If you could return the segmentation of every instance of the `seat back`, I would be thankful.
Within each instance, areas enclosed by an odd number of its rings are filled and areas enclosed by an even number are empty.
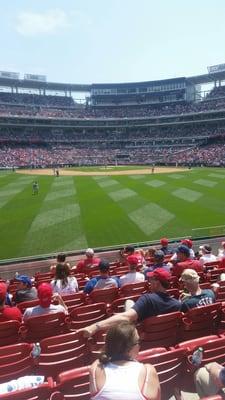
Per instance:
[[[179,385],[183,378],[185,373],[186,363],[186,349],[179,349],[153,354],[151,349],[140,353],[139,352],[138,359],[140,362],[152,364],[156,369],[159,379],[162,393],[161,398],[164,399],[169,399],[174,393],[175,387]]]
[[[59,334],[62,334],[68,332],[67,326],[65,323],[65,315],[62,311],[57,313],[51,313],[38,316],[30,317],[26,319],[22,328],[22,336],[26,341],[37,342],[44,338]]]
[[[181,312],[174,312],[172,313],[166,314],[148,318],[143,321],[140,325],[138,329],[140,335],[141,341],[141,350],[144,350],[148,348],[161,346],[165,347],[174,346],[179,340],[179,332],[181,324],[182,314]]]
[[[63,395],[65,400],[90,400],[89,377],[89,367],[81,367],[64,372],[59,375],[57,381],[57,388]]]
[[[183,317],[182,324],[181,341],[188,340],[199,337],[213,334],[217,333],[218,327],[219,322],[221,317],[221,303],[216,303],[205,306],[199,307],[191,309],[185,313],[185,316]]]
[[[89,353],[89,349],[87,344],[87,340],[82,333],[77,333],[73,332],[62,335],[60,335],[44,339],[40,343],[41,349],[41,353],[38,359],[38,371],[40,375],[55,377],[60,373],[69,369],[76,368],[89,364],[90,360]]]
[[[32,357],[30,355],[32,349],[32,345],[27,343],[17,343],[17,344],[6,346],[0,348],[0,382],[3,383],[11,380],[16,379],[22,376],[31,374],[34,366]]]
[[[119,313],[124,311],[124,308],[126,300],[133,300],[135,303],[140,296],[139,294],[135,294],[135,295],[125,297],[121,297],[113,301],[111,305],[110,306],[109,311],[112,315],[113,314]]]
[[[21,322],[17,321],[12,320],[14,321],[10,321],[2,322],[0,324],[0,346],[4,346],[12,344],[15,344],[19,339],[19,335],[20,323]]]
[[[69,322],[69,327],[71,330],[75,330],[79,329],[106,318],[108,316],[106,303],[98,303],[94,304],[91,304],[79,307],[77,307],[71,311],[70,315],[69,316],[70,321]]]
[[[35,300],[25,301],[17,304],[17,307],[22,311],[20,312],[25,313],[23,312],[27,309],[25,308],[32,307],[39,305],[39,299],[33,299]]]
[[[139,295],[143,294],[147,292],[149,288],[148,282],[146,281],[142,282],[127,284],[125,285],[120,288],[120,296],[125,297],[135,295]]]
[[[66,295],[63,295],[62,297],[68,309],[68,312],[71,312],[73,308],[85,305],[86,303],[87,297],[85,293],[83,292],[78,292],[78,293]]]
[[[112,303],[117,297],[118,299],[118,288],[114,287],[109,287],[111,288],[101,289],[95,289],[91,292],[89,296],[93,304],[94,303],[99,303],[104,302],[108,304]]]

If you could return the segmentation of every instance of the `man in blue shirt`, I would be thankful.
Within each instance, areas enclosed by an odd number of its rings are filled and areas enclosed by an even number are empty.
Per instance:
[[[211,304],[215,302],[215,295],[213,291],[209,289],[201,289],[199,285],[199,276],[197,272],[195,270],[191,269],[185,269],[181,275],[181,279],[183,283],[185,288],[187,289],[188,293],[183,293],[182,304],[181,311],[184,312],[188,311],[190,309],[195,307],[199,307]]]
[[[105,289],[111,287],[119,287],[119,279],[116,277],[111,277],[109,274],[110,264],[106,261],[101,261],[99,264],[99,269],[100,275],[89,280],[86,284],[84,288],[84,292],[89,294],[90,293],[91,293],[93,289]]]
[[[152,316],[156,316],[160,314],[165,314],[171,312],[179,311],[181,306],[181,302],[171,297],[166,291],[169,288],[171,275],[169,272],[161,268],[159,268],[154,271],[147,274],[150,280],[152,293],[148,293],[141,296],[133,306],[132,308],[127,311],[120,313],[114,315],[106,319],[93,324],[81,329],[85,336],[89,337],[95,334],[99,329],[106,330],[116,325],[121,322],[126,321],[132,323],[139,321]]]

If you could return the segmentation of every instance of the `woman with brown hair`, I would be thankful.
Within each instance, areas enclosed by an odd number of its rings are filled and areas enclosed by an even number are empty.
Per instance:
[[[136,329],[134,325],[127,322],[122,322],[109,329],[106,336],[105,346],[105,350],[95,362],[91,365],[90,374],[90,390],[92,400],[160,400],[161,396],[160,391],[160,386],[156,370],[152,365],[139,363],[136,359],[139,351],[140,340]]]
[[[69,264],[65,263],[58,263],[56,266],[55,275],[54,279],[51,282],[53,293],[66,294],[72,294],[78,292],[79,288],[78,287],[77,279],[73,276],[69,276],[70,274],[70,269]]]

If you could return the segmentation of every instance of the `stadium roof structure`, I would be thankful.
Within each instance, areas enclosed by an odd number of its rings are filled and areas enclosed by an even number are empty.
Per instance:
[[[99,88],[116,88],[137,87],[137,86],[141,87],[147,85],[153,85],[166,83],[173,82],[186,81],[186,82],[194,85],[211,83],[215,81],[221,81],[225,80],[225,71],[220,71],[211,73],[189,77],[180,77],[168,79],[149,81],[142,82],[106,83],[81,84],[63,83],[40,81],[21,79],[12,79],[0,77],[0,87],[9,87],[31,89],[50,90],[54,91],[85,92],[91,92],[92,89]]]

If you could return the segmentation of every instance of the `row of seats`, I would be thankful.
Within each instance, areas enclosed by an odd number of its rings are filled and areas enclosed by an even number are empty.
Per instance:
[[[89,385],[89,375],[88,358],[85,358],[85,342],[82,347],[83,355],[79,356],[76,346],[76,342],[81,340],[78,334],[71,333],[67,342],[63,342],[59,337],[44,340],[41,344],[43,350],[37,363],[30,355],[31,345],[24,343],[4,347],[0,349],[0,382],[17,378],[24,375],[37,373],[49,377],[43,385],[36,389],[28,389],[10,394],[11,398],[7,395],[0,395],[0,399],[38,400],[57,399],[90,400]],[[175,391],[180,390],[191,392],[195,392],[193,377],[194,368],[191,362],[191,356],[194,350],[199,346],[203,347],[203,365],[207,363],[215,361],[225,366],[225,336],[220,336],[212,335],[203,337],[190,341],[182,342],[168,350],[166,347],[159,347],[139,352],[138,359],[140,362],[149,363],[155,366],[159,377],[162,393],[162,400],[165,400],[171,397]],[[60,372],[58,358],[56,361],[56,351],[61,355],[61,370],[66,372]],[[69,343],[70,343],[70,350],[74,344],[73,357],[67,355]],[[51,393],[55,395],[51,397]]]

